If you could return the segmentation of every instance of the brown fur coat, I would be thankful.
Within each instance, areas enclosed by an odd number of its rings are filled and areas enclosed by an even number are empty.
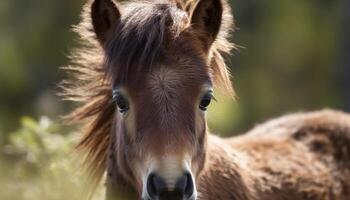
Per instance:
[[[200,200],[275,200],[350,200],[350,116],[344,113],[330,110],[322,111],[304,114],[294,114],[270,121],[255,128],[246,134],[228,139],[222,139],[212,135],[208,139],[208,154],[206,165],[198,186]]]

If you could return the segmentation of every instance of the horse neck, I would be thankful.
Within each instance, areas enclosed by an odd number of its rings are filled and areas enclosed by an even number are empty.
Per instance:
[[[220,138],[212,134],[208,134],[207,137],[206,159],[204,168],[200,175],[199,181],[197,187],[200,195],[200,199],[226,199],[249,200],[255,200],[255,193],[252,181],[251,180],[251,174],[247,171],[246,167],[242,166],[240,159],[246,159],[245,155],[235,150],[234,146],[230,144],[230,140]]]

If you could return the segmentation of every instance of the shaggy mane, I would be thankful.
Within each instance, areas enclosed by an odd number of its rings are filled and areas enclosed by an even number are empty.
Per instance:
[[[89,175],[95,187],[101,179],[106,168],[107,150],[116,109],[112,101],[112,88],[116,80],[110,80],[111,72],[120,80],[126,80],[129,74],[135,71],[126,69],[115,71],[106,70],[106,63],[113,62],[105,59],[108,57],[97,40],[92,26],[90,14],[91,0],[83,8],[81,23],[73,28],[74,31],[79,34],[81,47],[73,51],[70,57],[71,61],[71,65],[62,68],[69,72],[71,78],[62,82],[63,94],[64,99],[82,104],[70,114],[67,116],[67,120],[72,123],[86,124],[82,130],[83,134],[80,142],[76,148],[86,153],[85,164]],[[178,32],[183,25],[176,15],[174,6],[189,12],[191,16],[196,0],[177,0],[175,1],[158,3],[150,2],[127,3],[120,6],[122,15],[127,16],[129,20],[123,26],[128,28],[129,32],[122,29],[111,39],[110,46],[107,46],[108,52],[112,53],[112,57],[124,62],[125,66],[131,66],[136,64],[130,62],[147,63],[150,67],[161,50],[161,45],[166,34],[167,23],[171,20],[173,33]],[[223,2],[224,6],[223,20],[219,34],[210,51],[211,66],[214,82],[214,87],[218,88],[224,94],[228,94],[233,97],[234,93],[230,80],[230,76],[222,55],[230,52],[234,45],[228,41],[229,34],[233,29],[232,25],[233,21],[230,9],[226,2]],[[129,38],[139,38],[141,42],[136,42]],[[126,40],[120,38],[125,36]],[[169,5],[166,7],[159,5]],[[136,33],[140,35],[131,35]]]

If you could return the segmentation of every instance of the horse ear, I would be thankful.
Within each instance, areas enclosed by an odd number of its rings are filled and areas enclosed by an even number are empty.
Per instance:
[[[113,32],[114,29],[120,21],[121,15],[119,10],[117,6],[113,0],[94,0],[91,7],[91,12],[92,24],[97,38],[102,45],[104,45]]]
[[[191,17],[191,23],[193,28],[194,26],[194,30],[198,30],[202,32],[203,33],[199,34],[200,39],[204,42],[205,48],[209,49],[212,44],[215,40],[219,32],[222,21],[223,7],[221,0],[199,0],[195,7]]]

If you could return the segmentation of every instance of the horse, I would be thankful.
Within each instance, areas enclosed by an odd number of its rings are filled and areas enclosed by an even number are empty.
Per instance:
[[[65,99],[79,102],[81,106],[74,110],[68,117],[71,122],[83,124],[82,137],[77,148],[85,153],[85,162],[92,186],[96,186],[105,175],[106,199],[181,200],[350,200],[350,115],[340,111],[328,110],[291,114],[258,125],[246,134],[229,138],[221,138],[210,133],[206,120],[206,111],[214,97],[214,90],[230,97],[235,96],[230,77],[224,58],[236,46],[229,41],[234,28],[233,19],[229,5],[225,0],[172,0],[138,1],[117,3],[112,0],[90,0],[83,8],[81,23],[73,28],[81,37],[82,46],[74,51],[71,56],[72,64],[64,68],[73,76],[62,84]]]

